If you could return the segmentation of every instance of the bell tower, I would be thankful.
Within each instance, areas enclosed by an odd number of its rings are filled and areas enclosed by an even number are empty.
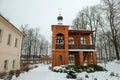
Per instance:
[[[60,10],[58,17],[57,16],[58,23],[57,25],[53,25],[51,26],[52,32],[52,67],[57,66],[69,64],[69,59],[71,54],[73,57],[72,63],[73,61],[75,65],[84,66],[84,64],[90,65],[91,64],[97,64],[97,57],[95,47],[93,44],[90,44],[90,35],[93,34],[94,31],[90,30],[71,30],[67,29],[70,27],[67,25],[63,25],[62,21],[63,19],[62,14],[61,16],[61,12]]]
[[[53,25],[51,26],[52,32],[52,67],[61,65],[68,64],[68,60],[69,62],[68,58],[69,60],[68,56],[69,58],[68,47],[68,30],[69,26],[67,25],[63,25],[62,23],[63,17],[62,17],[60,12],[58,18],[57,16],[58,24],[57,25]]]

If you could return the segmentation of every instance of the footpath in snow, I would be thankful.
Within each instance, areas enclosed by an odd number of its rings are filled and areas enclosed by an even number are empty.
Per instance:
[[[118,64],[115,60],[114,62],[110,62],[106,64],[106,69],[109,71],[96,72],[92,73],[89,73],[85,72],[79,73],[77,75],[78,79],[67,79],[66,77],[66,73],[57,73],[50,70],[49,69],[48,67],[51,65],[38,64],[38,67],[34,69],[29,71],[30,72],[25,72],[21,74],[20,75],[20,76],[16,78],[14,76],[12,80],[94,80],[94,78],[97,78],[97,80],[120,80],[120,61]],[[114,72],[115,76],[110,76],[111,71],[112,72]],[[88,75],[89,77],[90,78],[85,78],[85,75]],[[100,65],[104,67],[105,67],[105,65],[103,64],[98,64]]]
[[[18,78],[14,79],[11,80],[67,80],[65,79],[66,73],[62,73],[61,75],[61,73],[57,73],[52,71],[48,69],[49,65],[40,64],[39,63],[38,68],[36,68],[32,70],[31,70],[28,72],[27,72],[20,74],[20,76]]]

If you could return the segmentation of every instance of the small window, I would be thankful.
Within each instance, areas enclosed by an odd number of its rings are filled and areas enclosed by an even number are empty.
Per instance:
[[[16,37],[15,42],[15,47],[17,47],[18,43],[18,39]]]
[[[13,60],[12,68],[15,68],[15,60]]]
[[[83,45],[87,44],[86,43],[86,42],[85,38],[81,37],[80,39],[80,43]]]
[[[2,42],[2,29],[0,29],[0,42]]]
[[[4,63],[4,69],[6,70],[8,67],[8,60],[5,60]]]
[[[69,45],[73,45],[74,43],[74,38],[73,37],[69,37]]]
[[[8,41],[7,44],[10,45],[11,45],[11,35],[9,33],[8,37]]]

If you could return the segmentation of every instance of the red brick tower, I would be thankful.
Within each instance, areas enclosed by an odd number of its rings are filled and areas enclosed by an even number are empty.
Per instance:
[[[68,26],[62,25],[52,25],[52,33],[53,31],[52,36],[52,64],[53,68],[55,66],[61,65],[68,64],[69,59],[68,61],[69,57],[68,56]]]

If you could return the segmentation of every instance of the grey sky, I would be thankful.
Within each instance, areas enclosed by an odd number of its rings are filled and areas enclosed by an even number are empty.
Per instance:
[[[19,27],[23,24],[27,24],[31,27],[39,27],[40,29],[40,33],[46,37],[48,39],[50,39],[51,35],[51,25],[53,24],[57,24],[57,19],[56,19],[58,15],[58,8],[62,8],[62,15],[64,19],[63,22],[63,24],[67,25],[71,25],[73,20],[76,16],[79,11],[83,8],[87,6],[95,5],[100,3],[100,0],[0,0],[0,14],[1,12],[3,16],[9,19],[10,22],[17,27]]]

